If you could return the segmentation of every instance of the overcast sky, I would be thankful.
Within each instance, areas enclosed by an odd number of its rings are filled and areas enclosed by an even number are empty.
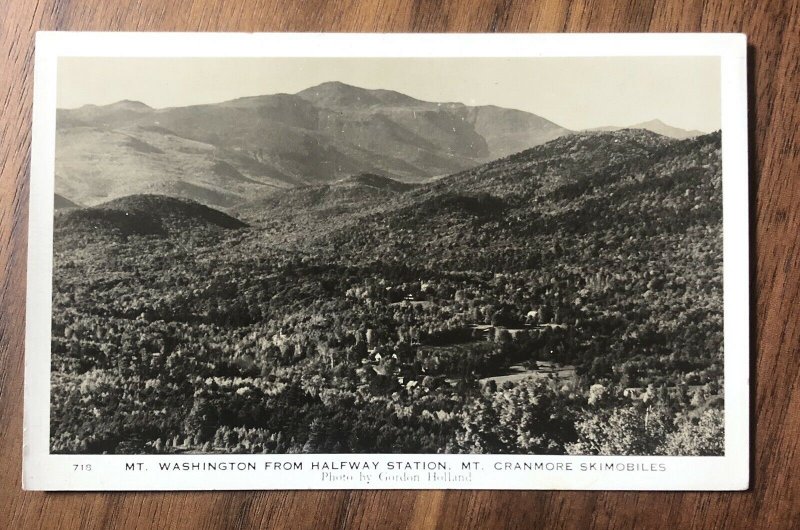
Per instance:
[[[529,111],[571,129],[580,129],[611,125],[626,126],[657,118],[676,127],[709,132],[720,128],[720,62],[716,57],[607,58],[412,58],[81,58],[60,58],[58,70],[58,107],[73,108],[88,104],[108,104],[125,99],[141,101],[153,107],[160,108],[225,101],[239,97],[279,93],[293,93],[326,81],[338,81],[362,87],[395,90],[426,101],[445,102],[456,101],[471,105],[490,104]]]

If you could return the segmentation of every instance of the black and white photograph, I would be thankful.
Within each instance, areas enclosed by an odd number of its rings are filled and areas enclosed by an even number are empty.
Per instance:
[[[52,281],[47,379],[47,452],[51,455],[153,457],[155,462],[219,455],[407,455],[483,455],[585,457],[725,457],[727,415],[732,414],[727,399],[723,241],[723,103],[721,54],[637,56],[419,57],[63,56],[54,61],[56,70],[52,183]]]

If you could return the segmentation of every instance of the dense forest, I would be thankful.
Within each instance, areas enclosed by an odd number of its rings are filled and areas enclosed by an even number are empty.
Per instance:
[[[723,453],[722,232],[720,133],[677,141],[639,129],[613,132],[573,134],[469,170],[421,184],[403,184],[382,175],[358,175],[331,183],[276,190],[222,212],[188,200],[156,195],[132,195],[91,208],[59,207],[55,217],[51,395],[51,450],[55,453],[280,453],[323,452],[715,455]]]

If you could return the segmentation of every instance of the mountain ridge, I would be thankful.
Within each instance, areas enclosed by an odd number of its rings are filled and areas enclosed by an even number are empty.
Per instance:
[[[354,174],[372,173],[412,184],[460,171],[571,132],[534,114],[492,106],[470,107],[460,103],[425,102],[392,90],[359,88],[339,82],[329,82],[302,90],[295,94],[272,94],[239,98],[218,103],[156,109],[143,103],[126,100],[108,105],[57,110],[57,192],[81,204],[91,205],[129,194],[172,192],[222,208],[246,201],[262,186],[281,188],[333,182]],[[220,160],[251,182],[227,186],[214,171]]]
[[[282,93],[243,97],[217,103],[155,109],[140,101],[124,100],[104,106],[86,105],[78,109],[58,109],[56,153],[56,192],[74,203],[90,206],[131,194],[156,193],[191,199],[224,211],[282,189],[335,183],[354,175],[373,174],[412,184],[453,175],[575,133],[533,113],[492,105],[470,106],[456,102],[427,102],[392,90],[363,88],[332,80],[291,94]],[[689,137],[696,131],[682,131],[655,120],[641,124],[672,136]]]

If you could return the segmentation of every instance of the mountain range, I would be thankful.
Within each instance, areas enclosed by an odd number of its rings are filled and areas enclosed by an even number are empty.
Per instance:
[[[529,245],[539,234],[548,238],[595,232],[595,245],[602,233],[625,237],[614,245],[628,244],[626,236],[631,230],[673,232],[687,223],[701,225],[718,216],[720,180],[719,133],[682,140],[671,139],[639,128],[618,131],[577,133],[443,178],[421,184],[404,183],[378,174],[362,174],[323,184],[296,186],[246,201],[223,213],[194,201],[153,194],[133,195],[88,208],[57,201],[56,228],[62,234],[78,232],[113,236],[178,233],[187,228],[233,228],[256,227],[262,240],[327,249],[337,255],[368,255],[405,256],[409,248],[423,248],[426,257],[443,256],[456,249],[465,254],[460,259],[469,260],[471,250],[486,244],[488,233],[492,244],[510,248]],[[492,255],[488,247],[478,254]]]
[[[156,109],[137,101],[123,101],[103,106],[88,105],[75,109],[59,109],[57,117],[56,165],[56,189],[61,207],[76,205],[93,206],[112,199],[133,194],[158,194],[181,197],[226,210],[285,189],[325,185],[341,190],[348,179],[366,175],[390,178],[399,183],[419,183],[461,172],[574,132],[529,112],[492,106],[468,106],[461,103],[425,102],[395,91],[365,89],[338,82],[329,82],[292,94],[277,94],[242,98],[214,104]],[[653,121],[640,126],[671,137],[686,137],[694,134]]]

